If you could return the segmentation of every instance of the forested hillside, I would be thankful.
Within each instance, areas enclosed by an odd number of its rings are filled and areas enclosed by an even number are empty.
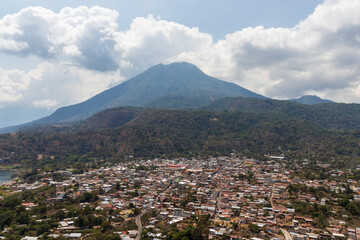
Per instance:
[[[201,108],[202,110],[217,111],[229,111],[254,112],[272,114],[281,114],[285,117],[295,118],[303,120],[309,123],[317,125],[322,128],[344,130],[360,130],[360,104],[322,103],[324,104],[310,105],[306,105],[288,101],[273,100],[269,99],[264,100],[252,98],[234,97],[227,98],[223,98]]]
[[[55,156],[55,159],[65,159],[70,156],[81,156],[114,159],[121,159],[130,156],[149,158],[155,157],[190,156],[228,154],[232,152],[263,155],[267,153],[285,153],[289,151],[294,155],[316,155],[328,158],[335,156],[358,156],[360,152],[359,146],[360,131],[343,131],[326,129],[301,119],[284,115],[280,113],[262,113],[230,111],[226,112],[163,110],[154,110],[134,108],[114,108],[98,114],[69,131],[63,132],[20,132],[16,134],[0,135],[0,149],[2,156],[10,156],[11,161],[22,161],[26,159],[29,164],[36,161],[39,154],[46,156]]]

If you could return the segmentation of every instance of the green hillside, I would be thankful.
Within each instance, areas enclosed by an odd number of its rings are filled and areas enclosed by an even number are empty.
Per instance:
[[[201,108],[202,110],[215,111],[229,111],[252,112],[272,114],[281,114],[285,117],[297,118],[322,128],[344,130],[360,130],[360,104],[325,103],[316,105],[306,105],[288,101],[271,100],[271,99],[262,100],[253,98],[247,98],[238,97],[234,98],[223,98]]]
[[[360,154],[359,143],[360,131],[343,131],[326,129],[300,119],[289,117],[279,113],[227,112],[191,111],[167,110],[155,110],[132,108],[115,108],[100,113],[77,126],[78,130],[74,130],[62,133],[22,132],[15,134],[0,135],[0,156],[10,156],[11,161],[34,165],[38,164],[37,157],[40,153],[46,156],[55,156],[55,160],[49,160],[50,162],[59,160],[64,161],[73,159],[75,155],[87,158],[92,157],[110,159],[122,159],[129,155],[148,158],[161,157],[211,155],[228,154],[232,152],[262,156],[266,153],[283,153],[302,156],[322,156],[325,160],[335,156],[346,157],[354,157]]]

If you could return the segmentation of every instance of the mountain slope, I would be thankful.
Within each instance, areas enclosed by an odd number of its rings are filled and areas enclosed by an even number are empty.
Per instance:
[[[311,95],[305,95],[301,97],[296,99],[290,99],[290,101],[291,101],[303,104],[309,105],[313,105],[325,103],[332,103],[332,101],[325,99],[323,99],[317,96]]]
[[[145,107],[148,108],[169,109],[195,109],[200,107],[205,106],[215,101],[216,100],[213,96],[203,95],[184,96],[180,95],[168,95],[154,100],[149,103],[145,104],[144,108]]]
[[[281,153],[283,148],[286,154],[289,149],[294,154],[319,154],[327,157],[334,156],[358,156],[360,152],[358,145],[360,131],[350,131],[352,132],[325,129],[317,125],[298,118],[289,117],[279,113],[238,112],[234,111],[222,112],[196,111],[165,110],[134,108],[114,108],[97,114],[80,124],[81,131],[56,133],[30,132],[20,132],[16,134],[0,135],[0,157],[9,158],[16,163],[26,158],[27,164],[34,166],[42,163],[36,158],[40,154],[47,156],[56,156],[54,160],[49,159],[48,162],[57,161],[61,164],[72,159],[83,159],[90,162],[89,157],[117,159],[130,155],[138,157],[181,156],[189,156],[227,154],[233,152],[257,154],[261,156],[266,153]]]
[[[283,100],[262,99],[238,97],[228,97],[215,100],[207,96],[184,96],[173,95],[160,98],[146,105],[147,108],[168,109],[180,109],[192,111],[231,112],[247,112],[271,115],[280,115],[284,118],[288,118],[301,120],[318,127],[327,129],[352,131],[360,130],[360,104],[322,103],[324,104],[309,105]],[[98,113],[87,119],[81,122],[75,122],[71,123],[67,122],[54,124],[34,125],[20,128],[19,131],[36,132],[41,132],[45,133],[54,132],[72,132],[80,130],[95,130],[99,129],[120,127],[129,122],[141,112],[147,110],[146,108],[130,107],[120,107],[116,108],[111,108]]]
[[[308,122],[328,129],[349,130],[360,130],[360,104],[327,103],[314,105],[299,104],[299,103],[288,101],[273,100],[269,99],[264,100],[251,98],[233,97],[220,99],[206,106],[201,108],[203,110],[216,111],[254,112],[272,114],[281,114],[285,117],[297,118]]]
[[[46,123],[52,123],[74,121],[88,118],[95,113],[108,108],[120,106],[143,106],[150,102],[167,95],[179,95],[183,96],[200,95],[205,95],[210,96],[215,99],[228,96],[236,96],[251,97],[265,99],[265,97],[245,89],[235,84],[219,80],[215,78],[206,75],[194,65],[186,63],[175,63],[168,65],[164,65],[160,64],[150,68],[141,74],[123,83],[105,91],[81,103],[59,109],[49,116],[33,122],[37,124]]]

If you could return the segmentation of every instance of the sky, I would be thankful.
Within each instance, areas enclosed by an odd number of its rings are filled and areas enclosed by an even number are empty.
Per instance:
[[[231,82],[268,97],[279,99],[287,99],[309,94],[339,102],[360,103],[360,10],[360,0],[226,0],[144,0],[122,1],[97,0],[57,1],[53,0],[39,1],[26,0],[8,1],[0,0],[0,127],[18,124],[46,116],[58,108],[83,101],[142,72],[153,65],[181,61],[193,63],[207,74],[220,79]]]

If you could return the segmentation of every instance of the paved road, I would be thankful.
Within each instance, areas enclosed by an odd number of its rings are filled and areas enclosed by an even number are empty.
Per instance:
[[[283,232],[286,239],[287,240],[292,240],[292,238],[289,232],[285,229],[281,228],[282,233]]]
[[[221,190],[219,190],[218,192],[217,190],[217,195],[215,209],[215,220],[219,220],[220,219],[219,216],[219,208],[221,197]]]
[[[275,185],[275,183],[274,183],[271,189],[271,194],[270,199],[271,207],[274,208],[273,199],[273,193]]]
[[[221,197],[222,190],[220,189],[219,189],[214,196],[216,196],[215,213],[215,220],[219,220],[220,219],[219,216],[219,208]],[[220,170],[222,167],[222,166],[221,164],[215,172],[214,172],[212,176],[213,176],[213,177],[212,181],[214,178]]]
[[[142,229],[142,227],[141,218],[146,211],[146,209],[144,210],[137,216],[136,216],[135,220],[136,224],[138,227],[138,234],[136,238],[134,239],[136,240],[140,240]]]
[[[136,216],[135,220],[136,224],[138,227],[138,234],[136,238],[134,239],[136,240],[140,240],[142,229],[142,225],[141,218],[143,215],[145,213],[151,208],[152,204],[150,204],[146,207],[148,208],[143,209],[141,213],[137,216]],[[155,197],[155,202],[159,201],[158,200],[158,197],[159,195],[158,193]],[[164,191],[166,191],[171,185],[170,183],[165,189]]]
[[[282,228],[281,229],[282,233],[283,232],[286,239],[287,240],[292,240],[292,236],[290,234],[286,229]],[[273,194],[275,186],[275,183],[274,183],[271,190],[271,194],[270,201],[272,208],[274,208],[273,199]]]

